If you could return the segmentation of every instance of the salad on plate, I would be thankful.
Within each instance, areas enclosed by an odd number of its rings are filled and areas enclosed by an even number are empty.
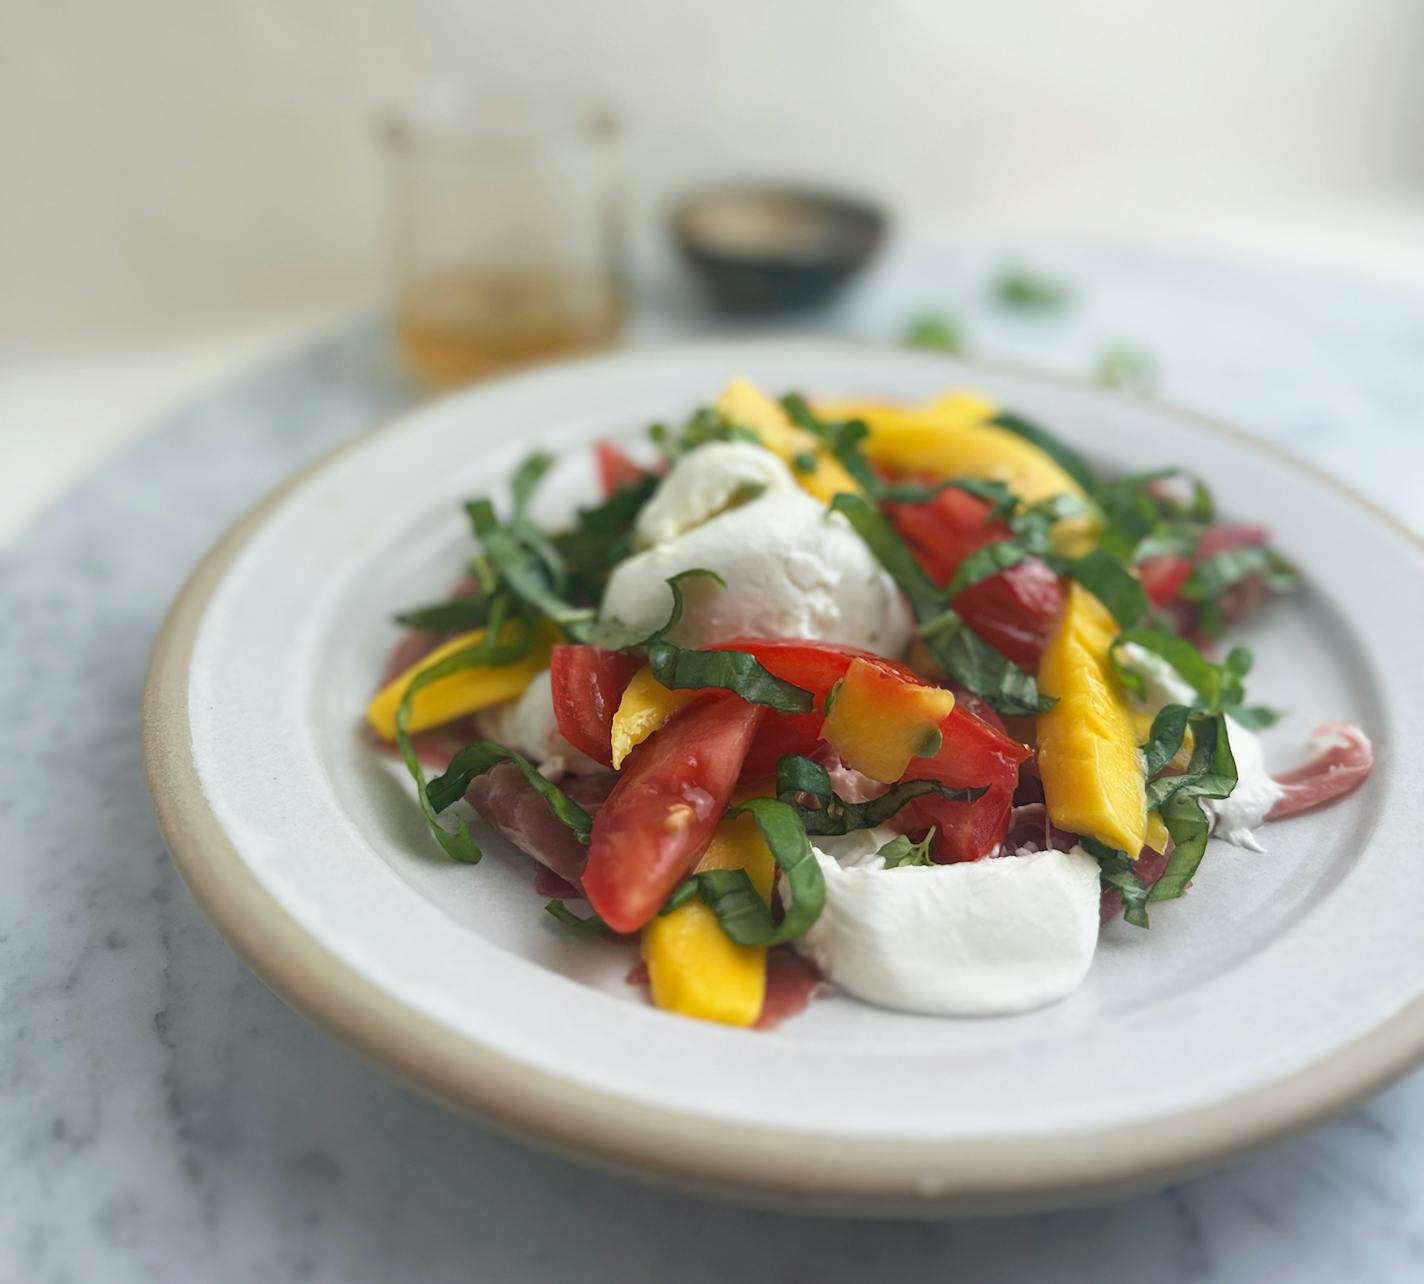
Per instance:
[[[1269,772],[1258,734],[1277,714],[1246,699],[1251,653],[1221,640],[1234,623],[1294,588],[1298,574],[1258,527],[1219,520],[1208,485],[1178,468],[1120,477],[1102,474],[1052,433],[975,392],[954,391],[921,406],[770,396],[739,378],[677,431],[654,425],[646,461],[604,441],[594,447],[603,496],[555,532],[533,521],[530,502],[553,459],[535,453],[512,476],[507,506],[479,497],[466,505],[475,548],[450,598],[397,616],[406,629],[366,715],[375,737],[403,757],[434,841],[457,862],[482,858],[463,808],[536,862],[535,887],[562,929],[637,943],[636,979],[661,1009],[736,1026],[772,1025],[832,987],[882,1007],[946,1016],[1013,1014],[1067,997],[1088,973],[1102,926],[1120,915],[1134,928],[1188,889],[1212,838],[1259,852],[1264,824],[1348,794],[1370,774],[1374,756],[1363,730],[1342,722],[1320,728],[1311,760],[1284,775]]]

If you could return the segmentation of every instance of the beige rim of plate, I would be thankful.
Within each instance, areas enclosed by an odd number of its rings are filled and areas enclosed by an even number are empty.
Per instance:
[[[467,1040],[403,1005],[316,943],[254,878],[205,800],[191,751],[189,668],[200,621],[227,567],[291,489],[372,434],[367,434],[333,452],[276,490],[230,529],[197,567],[171,607],[154,645],[142,708],[146,776],[162,833],[175,865],[205,913],[243,960],[285,1002],[378,1065],[448,1107],[516,1137],[599,1167],[711,1196],[860,1215],[945,1215],[1060,1206],[1144,1189],[1213,1168],[1236,1156],[1317,1123],[1378,1091],[1424,1059],[1424,998],[1419,998],[1364,1036],[1287,1079],[1203,1107],[1125,1127],[1026,1139],[943,1141],[858,1139],[849,1155],[845,1139],[725,1122],[713,1126],[664,1107],[638,1104],[559,1078]],[[1216,420],[1158,404],[1205,430],[1242,441],[1323,482],[1418,545],[1424,542],[1387,513],[1313,466]],[[1079,382],[1018,364],[978,362],[970,365],[1073,387]],[[405,415],[372,431],[399,431]]]

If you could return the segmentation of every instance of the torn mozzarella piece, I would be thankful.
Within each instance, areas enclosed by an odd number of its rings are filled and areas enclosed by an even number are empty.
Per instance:
[[[537,765],[544,776],[554,780],[567,773],[584,774],[608,770],[577,749],[560,734],[552,702],[550,673],[545,669],[534,678],[521,696],[487,708],[478,715],[479,726],[485,736],[527,757]]]
[[[654,629],[666,621],[672,600],[666,580],[682,571],[702,567],[720,574],[727,588],[703,581],[684,585],[687,611],[668,638],[686,646],[704,646],[741,635],[787,637],[843,643],[895,657],[904,653],[912,638],[913,622],[903,595],[849,523],[800,489],[780,459],[755,445],[712,443],[681,459],[650,502],[656,516],[647,521],[646,533],[679,531],[615,567],[605,592],[601,615],[637,629]],[[722,501],[734,495],[733,479],[753,477],[777,477],[753,498],[728,509]],[[736,467],[727,462],[727,451],[736,446]]]
[[[1098,939],[1100,891],[1099,865],[1081,849],[1027,853],[956,864],[886,868],[877,848],[894,836],[890,830],[868,830],[839,839],[817,839],[813,849],[826,881],[826,904],[818,920],[797,945],[833,981],[857,997],[882,1006],[933,1015],[982,1016],[1021,1012],[1053,1002],[1075,991],[1088,972]]]

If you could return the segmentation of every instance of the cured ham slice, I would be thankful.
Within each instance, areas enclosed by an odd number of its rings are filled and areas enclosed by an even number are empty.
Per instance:
[[[1348,723],[1331,723],[1320,727],[1312,738],[1318,754],[1302,767],[1274,777],[1285,791],[1268,815],[1267,820],[1278,820],[1324,804],[1351,792],[1368,777],[1374,764],[1373,748],[1368,738],[1360,728]]]

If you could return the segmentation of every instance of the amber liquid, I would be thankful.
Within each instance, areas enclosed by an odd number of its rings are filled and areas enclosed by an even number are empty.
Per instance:
[[[396,327],[399,345],[410,370],[419,378],[434,385],[448,386],[550,358],[607,347],[616,340],[624,319],[625,301],[618,283],[607,275],[511,272],[476,274],[428,280],[411,286],[397,306]]]

